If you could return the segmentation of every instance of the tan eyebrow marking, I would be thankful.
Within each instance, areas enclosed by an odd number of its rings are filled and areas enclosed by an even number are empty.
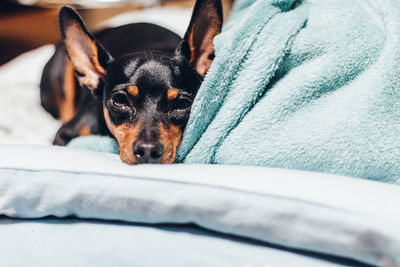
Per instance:
[[[139,88],[137,86],[133,85],[129,85],[127,88],[127,90],[132,96],[137,97],[139,94]]]
[[[173,100],[177,98],[179,94],[179,91],[176,89],[172,88],[168,90],[167,93],[167,99],[169,100]]]

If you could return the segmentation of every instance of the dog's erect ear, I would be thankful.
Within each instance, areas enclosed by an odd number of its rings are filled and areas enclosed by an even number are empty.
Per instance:
[[[177,53],[182,54],[187,57],[191,65],[195,68],[197,72],[203,76],[205,75],[211,64],[214,57],[214,49],[213,40],[216,35],[220,33],[222,27],[223,19],[221,0],[197,0],[195,5],[190,23],[182,42],[177,49]]]
[[[98,96],[101,93],[97,90],[104,81],[106,73],[105,69],[108,63],[112,60],[111,56],[95,38],[87,31],[81,18],[77,12],[72,7],[64,6],[60,9],[58,16],[58,21],[62,40],[69,58],[77,74],[80,85],[85,86]]]

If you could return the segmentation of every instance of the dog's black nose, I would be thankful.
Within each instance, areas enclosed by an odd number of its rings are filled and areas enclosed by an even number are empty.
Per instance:
[[[137,163],[141,164],[142,163],[158,163],[162,155],[163,151],[163,145],[160,143],[152,142],[148,142],[140,140],[134,143],[133,148],[134,155],[136,159]]]

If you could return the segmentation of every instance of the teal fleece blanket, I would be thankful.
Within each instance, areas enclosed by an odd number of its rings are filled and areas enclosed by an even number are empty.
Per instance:
[[[195,163],[236,164],[267,166],[334,173],[389,182],[400,182],[400,3],[396,0],[306,0],[302,1],[286,0],[237,0],[230,18],[220,35],[215,38],[216,57],[196,98],[178,155],[178,162]]]
[[[325,172],[372,179],[392,183],[400,183],[400,3],[396,0],[300,0],[237,0],[222,33],[215,38],[216,57],[196,97],[177,157],[177,162],[198,163],[255,165]],[[89,138],[75,141],[71,146],[85,148],[93,140]],[[103,148],[96,140],[96,149],[116,151],[105,139]]]

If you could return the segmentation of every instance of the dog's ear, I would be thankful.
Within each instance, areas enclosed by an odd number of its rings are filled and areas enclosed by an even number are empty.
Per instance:
[[[214,57],[214,49],[213,40],[216,35],[220,33],[222,27],[223,19],[221,0],[197,0],[193,11],[191,20],[185,35],[176,52],[183,55],[188,59],[190,64],[195,68],[197,72],[203,76],[205,75],[211,64]]]
[[[68,56],[73,66],[78,78],[80,85],[88,88],[96,95],[101,95],[102,87],[106,73],[106,66],[111,62],[112,58],[111,56],[103,47],[87,30],[79,14],[71,7],[67,6],[63,6],[60,10],[58,16],[58,20],[61,36],[63,42]]]

